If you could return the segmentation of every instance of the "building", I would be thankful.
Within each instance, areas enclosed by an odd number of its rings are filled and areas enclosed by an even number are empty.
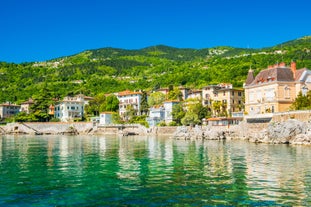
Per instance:
[[[241,117],[213,117],[215,118],[211,118],[207,119],[209,127],[210,126],[227,126],[229,129],[230,125],[237,125],[244,119]]]
[[[4,104],[0,104],[0,119],[4,119],[15,115],[19,113],[21,108],[21,106],[19,105],[8,103],[2,103]]]
[[[101,125],[107,125],[112,124],[112,114],[114,113],[110,112],[102,112],[101,114],[100,112],[99,123]]]
[[[281,112],[288,111],[300,91],[304,94],[311,88],[311,72],[309,69],[305,68],[298,70],[296,68],[296,63],[292,61],[291,66],[286,66],[286,63],[275,64],[274,66],[270,66],[266,69],[260,71],[256,77],[254,77],[254,70],[249,70],[247,78],[244,86],[245,90],[245,112],[249,115],[263,114],[268,113]]]
[[[172,113],[174,105],[176,105],[180,103],[180,101],[177,101],[173,100],[171,101],[165,101],[164,104],[165,116],[165,120],[166,124],[168,124],[173,121],[173,117]]]
[[[200,99],[201,101],[202,97],[202,90],[190,90],[188,93],[187,99],[191,99],[189,98],[194,99]]]
[[[34,103],[33,99],[29,98],[29,100],[22,103],[21,102],[21,106],[20,111],[23,112],[24,112],[28,114],[30,113],[30,109],[31,107]]]
[[[182,99],[185,100],[188,98],[189,93],[190,89],[185,87],[180,86],[179,88],[178,86],[178,89],[181,93]],[[169,95],[170,89],[168,88],[159,88],[161,89],[157,89],[156,92],[160,92],[165,95],[166,98],[168,98],[168,93]]]
[[[119,101],[119,115],[122,117],[126,118],[126,112],[128,107],[130,106],[136,111],[136,115],[140,115],[141,107],[142,92],[135,92],[127,90],[126,91],[120,92],[116,94],[117,97]]]
[[[159,122],[164,121],[165,121],[165,108],[162,106],[154,106],[149,109],[149,116],[147,118],[148,125],[151,127],[156,126]]]
[[[59,118],[62,121],[66,122],[70,121],[74,121],[76,119],[82,119],[84,114],[84,107],[88,102],[89,101],[84,99],[85,96],[80,94],[81,95],[79,95],[72,97],[68,96],[66,97],[61,101],[59,101],[55,104],[54,113],[55,118]]]
[[[222,84],[214,85],[210,85],[202,88],[202,102],[203,106],[206,106],[212,109],[213,108],[212,106],[213,102],[218,101],[223,105],[227,114],[230,115],[235,112],[240,112],[243,110],[243,106],[244,90],[242,89],[233,88],[232,84],[228,83],[220,83]]]

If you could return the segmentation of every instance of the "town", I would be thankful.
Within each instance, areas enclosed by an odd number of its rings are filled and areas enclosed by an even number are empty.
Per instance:
[[[133,91],[127,90],[105,95],[117,99],[116,106],[113,110],[99,111],[97,115],[85,119],[86,111],[91,104],[94,103],[94,97],[89,97],[82,94],[78,94],[74,96],[67,96],[62,99],[56,100],[46,110],[49,115],[46,120],[55,120],[63,122],[84,121],[90,121],[100,125],[107,125],[117,123],[133,123],[133,117],[142,117],[143,120],[138,118],[136,123],[144,123],[146,127],[161,126],[194,125],[198,124],[221,125],[233,125],[238,123],[243,120],[251,122],[269,122],[274,113],[283,112],[293,110],[292,106],[295,100],[300,95],[305,96],[311,87],[311,70],[306,68],[297,69],[295,61],[288,64],[281,62],[263,69],[255,76],[254,71],[250,68],[243,88],[236,88],[230,83],[220,83],[216,85],[208,85],[202,88],[196,89],[192,89],[184,87],[171,86],[167,88],[161,88],[147,93],[141,90]],[[2,103],[0,106],[0,117],[3,122],[7,119],[15,116],[21,113],[28,114],[32,114],[32,107],[37,100],[30,99],[18,105],[14,103]]]

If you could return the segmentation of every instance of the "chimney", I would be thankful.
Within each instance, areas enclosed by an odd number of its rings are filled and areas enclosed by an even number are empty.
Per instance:
[[[291,62],[291,68],[293,75],[294,80],[296,77],[296,63],[295,62]]]
[[[287,65],[283,62],[282,61],[279,65],[279,67],[285,67]]]

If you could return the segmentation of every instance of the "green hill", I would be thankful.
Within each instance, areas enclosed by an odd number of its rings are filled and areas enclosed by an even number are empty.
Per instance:
[[[269,48],[253,49],[226,47],[219,47],[203,49],[194,49],[176,48],[163,45],[159,45],[136,50],[128,50],[113,48],[107,48],[88,50],[72,56],[58,58],[44,62],[16,64],[3,62],[0,63],[0,102],[10,101],[19,103],[26,100],[30,97],[37,97],[43,93],[47,93],[53,97],[61,97],[71,94],[82,93],[86,95],[93,96],[99,93],[108,93],[115,92],[127,89],[134,90],[142,89],[149,91],[161,87],[166,87],[170,85],[197,88],[210,84],[216,84],[220,82],[229,82],[233,83],[235,87],[242,87],[248,71],[250,67],[258,73],[261,70],[272,64],[283,61],[288,64],[293,60],[297,62],[297,67],[300,68],[304,67],[311,68],[311,37],[307,36],[280,44]]]

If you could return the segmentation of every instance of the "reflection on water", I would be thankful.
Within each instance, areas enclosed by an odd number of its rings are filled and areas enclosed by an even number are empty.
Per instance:
[[[240,141],[191,141],[173,140],[166,137],[126,137],[104,136],[30,136],[20,137],[9,136],[0,138],[0,205],[15,206],[21,205],[26,206],[39,205],[44,206],[67,205],[87,205],[130,206],[135,205],[151,206],[192,205],[197,206],[208,205],[285,206],[311,206],[311,152],[310,147],[300,146],[254,144]]]

